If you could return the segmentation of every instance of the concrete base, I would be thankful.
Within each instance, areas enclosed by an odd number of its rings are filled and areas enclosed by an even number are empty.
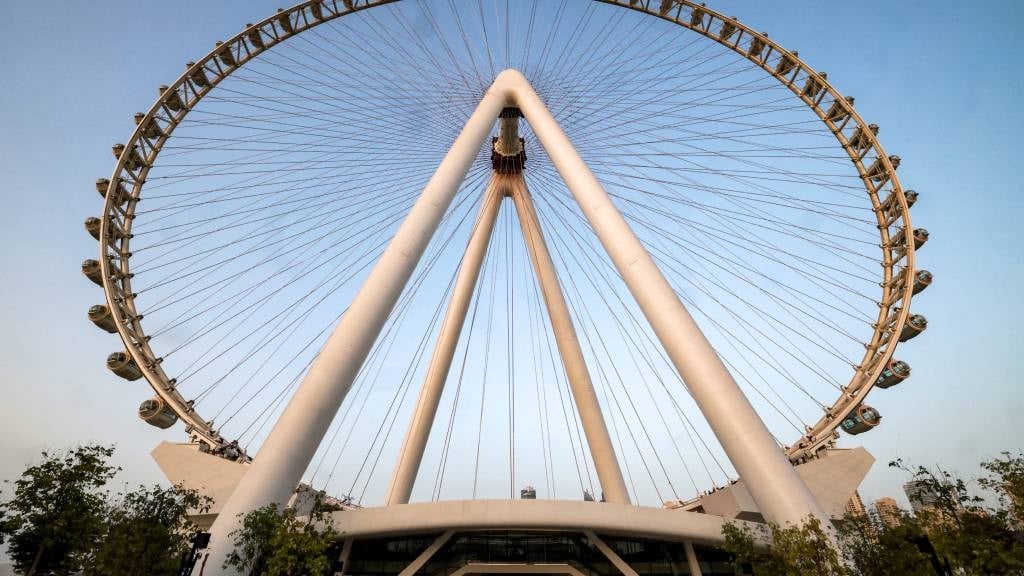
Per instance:
[[[198,491],[215,500],[208,513],[192,516],[193,521],[203,530],[209,527],[247,470],[247,465],[230,461],[199,451],[197,445],[163,442],[152,451],[152,456],[170,481]],[[797,466],[796,470],[825,511],[834,519],[843,517],[846,505],[874,463],[874,457],[863,448],[829,450],[823,457]],[[718,534],[723,519],[763,523],[764,517],[741,479],[730,486],[715,491],[684,507],[666,506],[675,514],[718,517],[710,531]],[[528,508],[516,508],[522,501],[481,501],[432,502],[430,513],[462,514],[467,509],[476,509],[479,503],[487,502],[486,525],[455,523],[452,528],[498,528],[504,522],[513,522],[506,527],[539,527],[530,524],[530,518],[536,518]],[[355,517],[346,512],[336,516],[337,528],[368,530],[365,518],[370,518],[375,525],[392,516],[385,510],[394,509],[394,513],[414,525],[418,522],[410,516],[418,514],[421,504],[362,509]],[[607,502],[602,509],[588,508],[578,509],[586,515],[571,514],[569,522],[554,521],[558,527],[569,528],[572,522],[594,517],[595,512],[601,515],[610,509]],[[571,501],[532,501],[558,507],[552,514],[562,514],[579,506],[591,506],[595,503]],[[642,515],[662,509],[633,506],[616,507],[625,510],[624,514],[636,517],[635,511]],[[312,500],[298,497],[299,509]],[[300,486],[297,493],[308,492],[308,487]],[[433,527],[442,528],[443,522]],[[659,535],[658,530],[648,535]]]
[[[201,495],[210,497],[213,501],[210,509],[204,513],[191,515],[190,519],[202,530],[208,530],[243,477],[249,469],[249,465],[228,460],[200,451],[197,445],[162,442],[150,453],[160,468],[173,484],[195,490]],[[317,491],[305,484],[300,484],[295,490],[287,505],[296,510],[299,516],[309,513],[318,495]],[[344,509],[358,508],[348,501],[325,496],[324,501]]]
[[[191,517],[200,529],[207,530],[219,513],[248,469],[248,465],[228,460],[200,451],[198,445],[185,443],[172,443],[164,441],[152,450],[151,455],[171,483],[195,490],[200,494],[212,498],[213,504],[206,514],[198,514]]]
[[[796,471],[824,510],[832,519],[841,519],[845,512],[845,507],[875,461],[874,457],[865,449],[860,447],[851,449],[835,449],[827,451],[824,456],[797,466]],[[699,506],[705,513],[724,517],[757,522],[764,522],[763,515],[742,480],[701,497]]]
[[[338,512],[333,514],[334,527],[343,538],[361,538],[442,532],[449,530],[544,530],[591,531],[601,534],[684,540],[713,545],[723,542],[721,528],[728,521],[722,517],[692,512],[611,503],[559,500],[462,500],[406,504]],[[749,525],[755,533],[760,533],[760,526]]]

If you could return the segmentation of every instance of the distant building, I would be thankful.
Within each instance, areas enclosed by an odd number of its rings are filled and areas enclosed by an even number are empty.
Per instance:
[[[866,515],[866,509],[858,491],[854,491],[852,496],[845,506],[845,512],[851,516],[862,517]]]
[[[903,516],[903,512],[893,498],[889,497],[884,497],[874,501],[874,506],[878,519],[885,527],[892,528],[898,526],[902,523]]]
[[[920,513],[924,509],[933,507],[938,498],[936,491],[928,485],[928,482],[922,481],[911,481],[904,484],[903,488],[910,502],[911,507],[915,514]]]

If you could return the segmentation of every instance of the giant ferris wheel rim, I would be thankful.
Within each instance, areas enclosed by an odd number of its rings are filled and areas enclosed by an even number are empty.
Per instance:
[[[834,442],[842,418],[862,404],[891,360],[901,333],[909,318],[915,270],[915,243],[905,238],[911,230],[910,207],[893,163],[869,125],[844,96],[827,81],[826,75],[811,68],[794,52],[788,51],[763,34],[736,20],[703,5],[687,0],[594,0],[599,3],[626,8],[679,25],[737,53],[778,80],[819,117],[848,154],[867,191],[878,225],[883,270],[877,322],[860,364],[854,367],[854,375],[825,414],[786,450],[792,461],[804,460]],[[228,444],[211,422],[203,419],[160,367],[161,359],[150,346],[135,305],[131,279],[131,227],[147,174],[176,127],[185,119],[190,111],[224,79],[253,59],[295,35],[350,14],[393,3],[399,0],[310,0],[280,11],[246,28],[213,49],[190,66],[167,88],[140,119],[119,157],[107,185],[99,234],[100,269],[106,302],[126,350],[159,398],[176,413],[192,436],[213,447]],[[887,184],[892,191],[883,199],[879,195]],[[852,143],[855,130],[861,140]]]

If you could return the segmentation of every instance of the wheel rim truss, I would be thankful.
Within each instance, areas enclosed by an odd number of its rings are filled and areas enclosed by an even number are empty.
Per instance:
[[[827,82],[827,76],[809,67],[798,56],[734,19],[688,0],[594,0],[648,14],[687,28],[736,52],[778,80],[817,115],[849,155],[870,198],[880,234],[882,277],[878,316],[871,339],[865,345],[865,353],[852,378],[822,417],[785,451],[794,462],[805,461],[836,442],[840,421],[864,400],[893,355],[900,334],[909,317],[915,269],[915,245],[908,237],[911,231],[910,208],[893,163],[870,127],[858,114],[849,100]],[[158,396],[178,414],[192,440],[215,448],[229,443],[214,426],[199,415],[161,367],[161,358],[151,349],[134,302],[129,261],[132,222],[148,172],[171,134],[201,99],[238,68],[283,41],[310,28],[351,13],[394,2],[399,0],[311,0],[286,9],[246,28],[186,68],[140,119],[117,161],[106,191],[99,240],[101,274],[106,301],[127,351]]]

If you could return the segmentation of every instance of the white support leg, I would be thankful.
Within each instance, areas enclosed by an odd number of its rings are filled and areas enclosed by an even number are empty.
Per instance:
[[[745,482],[766,519],[783,525],[802,522],[810,515],[816,516],[824,526],[829,526],[829,519],[800,478],[775,440],[646,250],[526,79],[516,71],[504,71],[500,77],[511,87],[515,101],[578,203],[710,425],[740,476]]]
[[[638,576],[640,575],[609,546],[599,537],[592,531],[584,531],[584,534],[588,539],[619,571],[624,576]]]
[[[448,530],[439,536],[415,559],[400,572],[398,576],[414,576],[451,538],[455,534],[455,530]]]
[[[408,504],[445,384],[460,337],[496,220],[506,193],[493,176],[487,187],[481,209],[462,261],[428,369],[391,481],[385,505]]]
[[[262,446],[249,469],[211,527],[212,538],[206,576],[228,575],[236,572],[220,568],[233,546],[229,535],[239,524],[238,516],[272,502],[284,503],[296,487],[405,286],[478,152],[482,147],[507,99],[508,90],[492,84],[472,115],[330,337]]]
[[[354,540],[353,538],[346,538],[343,543],[342,549],[337,560],[341,566],[341,571],[335,574],[335,576],[339,576],[343,575],[348,567],[348,563],[351,553]]]
[[[531,196],[521,175],[516,175],[511,184],[511,194],[515,204],[524,237],[545,302],[558,350],[579,412],[582,425],[605,499],[609,502],[629,504],[630,500],[622,474],[598,400],[554,265],[544,238]]]
[[[692,543],[689,541],[684,541],[684,550],[689,570],[690,576],[702,576],[701,568]]]

